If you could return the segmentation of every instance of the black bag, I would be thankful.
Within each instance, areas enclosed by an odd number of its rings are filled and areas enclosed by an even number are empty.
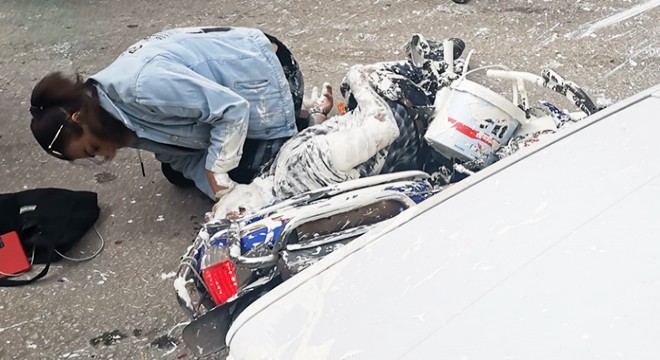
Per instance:
[[[33,258],[33,264],[46,264],[45,268],[34,278],[27,280],[16,280],[0,279],[0,286],[16,286],[28,284],[46,275],[51,262],[55,262],[61,259],[60,255],[71,249],[95,223],[98,218],[100,211],[98,204],[97,194],[93,192],[50,188],[23,191],[16,193],[0,194],[0,234],[16,231],[29,258]]]

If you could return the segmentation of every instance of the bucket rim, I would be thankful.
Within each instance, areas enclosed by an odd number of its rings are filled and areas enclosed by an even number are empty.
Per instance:
[[[485,101],[498,108],[512,117],[517,122],[521,125],[526,117],[525,112],[502,95],[492,90],[487,87],[465,78],[460,79],[462,80],[457,81],[450,85],[451,91],[459,91],[468,93]]]

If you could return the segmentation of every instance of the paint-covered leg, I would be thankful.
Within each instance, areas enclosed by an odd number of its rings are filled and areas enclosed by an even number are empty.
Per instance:
[[[358,126],[326,135],[323,139],[319,139],[315,141],[326,141],[329,151],[330,158],[335,167],[341,171],[349,171],[375,155],[381,150],[390,145],[399,135],[399,128],[388,104],[374,91],[369,82],[369,74],[374,69],[362,66],[353,66],[348,74],[347,78],[359,107],[354,111],[350,120],[357,122]]]
[[[358,65],[351,68],[347,75],[347,79],[351,88],[353,89],[353,94],[358,104],[358,110],[366,120],[370,118],[376,119],[383,122],[390,122],[394,124],[394,128],[396,128],[396,123],[388,105],[378,94],[370,84],[369,75],[374,71],[373,67],[364,66]]]

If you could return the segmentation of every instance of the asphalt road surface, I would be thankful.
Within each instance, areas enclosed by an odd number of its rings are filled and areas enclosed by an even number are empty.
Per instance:
[[[0,359],[183,359],[192,357],[180,341],[181,324],[187,320],[175,301],[172,284],[179,257],[189,244],[212,203],[195,190],[184,191],[171,187],[160,173],[159,164],[149,155],[145,155],[146,177],[142,176],[136,151],[124,149],[114,161],[101,167],[76,167],[51,158],[40,149],[29,132],[29,95],[36,81],[52,70],[90,75],[107,65],[123,50],[142,37],[167,28],[202,25],[256,26],[282,39],[290,47],[302,65],[307,91],[327,80],[336,87],[350,65],[403,58],[402,46],[416,32],[430,38],[461,37],[474,52],[472,67],[500,63],[516,70],[538,73],[547,66],[584,87],[601,105],[611,104],[660,82],[660,0],[472,0],[460,5],[448,0],[373,0],[313,1],[309,0],[193,1],[76,0],[66,1],[30,0],[1,0],[0,5],[0,193],[47,187],[97,191],[102,212],[97,225],[105,240],[105,249],[97,258],[84,263],[58,262],[45,279],[24,288],[0,289]],[[81,256],[92,253],[100,242],[90,233],[69,256]]]

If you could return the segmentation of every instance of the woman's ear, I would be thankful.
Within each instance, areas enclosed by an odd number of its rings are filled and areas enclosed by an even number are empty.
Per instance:
[[[78,111],[71,114],[71,121],[75,123],[79,123],[79,120],[80,112]]]

